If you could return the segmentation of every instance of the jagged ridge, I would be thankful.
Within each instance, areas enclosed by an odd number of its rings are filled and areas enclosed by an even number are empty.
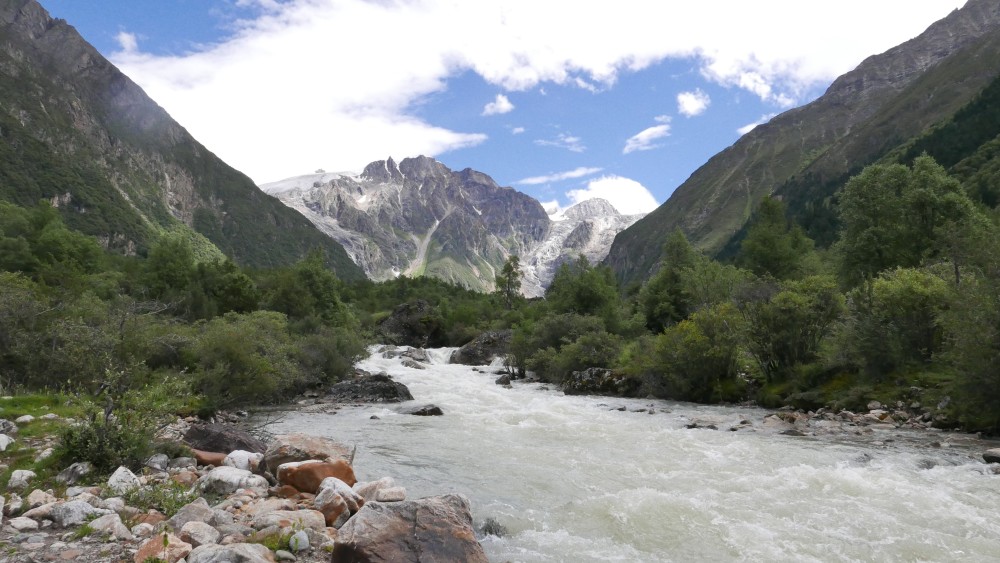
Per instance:
[[[433,159],[421,156],[396,162],[391,158],[370,163],[360,175],[318,173],[263,185],[263,189],[304,214],[320,229],[345,246],[352,259],[374,280],[384,280],[401,274],[434,276],[479,291],[492,291],[497,270],[510,255],[520,255],[525,275],[523,290],[528,297],[541,295],[558,265],[581,254],[596,263],[604,258],[614,236],[640,216],[621,216],[607,200],[591,200],[581,203],[550,219],[538,201],[511,188],[498,186],[488,175],[469,169],[455,172]]]

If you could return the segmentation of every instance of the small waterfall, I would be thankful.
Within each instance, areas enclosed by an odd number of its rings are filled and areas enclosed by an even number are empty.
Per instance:
[[[430,361],[429,363],[433,365],[441,365],[450,364],[451,355],[459,348],[439,348],[437,349],[427,349],[425,350]]]

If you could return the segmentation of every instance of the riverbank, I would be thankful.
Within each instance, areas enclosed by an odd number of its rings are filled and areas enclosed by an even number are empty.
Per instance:
[[[54,476],[23,469],[13,470],[0,499],[0,554],[11,563],[70,560],[81,562],[130,561],[144,563],[155,560],[192,563],[237,560],[251,563],[281,561],[352,561],[373,557],[405,562],[420,553],[450,560],[487,561],[474,535],[468,500],[456,494],[413,499],[389,477],[358,482],[351,464],[352,451],[335,441],[302,434],[278,435],[266,445],[234,426],[180,419],[162,432],[161,437],[182,440],[194,447],[187,456],[155,455],[136,474],[121,466],[110,478],[99,478],[88,463],[76,463]],[[0,425],[6,432],[0,459],[44,458],[56,439],[51,431],[76,422],[51,413],[40,416],[22,415],[14,421],[0,420]],[[411,530],[423,530],[415,538]]]

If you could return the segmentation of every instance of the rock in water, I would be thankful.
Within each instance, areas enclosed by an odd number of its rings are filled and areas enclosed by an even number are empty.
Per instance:
[[[424,348],[430,345],[438,345],[441,320],[440,313],[425,300],[419,299],[412,302],[401,304],[387,317],[378,324],[377,331],[380,340],[388,344]]]
[[[382,374],[376,375],[364,376],[335,384],[329,390],[327,399],[338,402],[361,403],[392,403],[405,401],[414,399],[406,386],[391,379],[388,375]]]
[[[444,414],[441,408],[432,404],[422,406],[407,408],[400,411],[401,414],[405,414],[419,416],[440,416]]]
[[[1000,463],[1000,448],[993,448],[995,449],[990,449],[983,453],[983,458],[986,463]]]
[[[573,372],[562,388],[567,395],[582,395],[587,394],[621,396],[630,396],[635,394],[636,388],[636,383],[626,376],[605,368],[589,368],[585,370]]]
[[[266,452],[266,446],[263,442],[244,431],[234,426],[223,424],[198,424],[191,427],[184,435],[184,440],[193,448],[209,452],[219,452],[225,454],[238,450],[260,453]]]
[[[430,561],[462,561],[468,563],[486,563],[488,559],[475,537],[468,500],[463,495],[448,495],[394,503],[368,503],[341,528],[332,559],[333,563],[343,563],[359,561],[392,561],[398,563],[416,563]]]
[[[490,331],[482,333],[473,340],[452,353],[449,361],[453,364],[474,365],[488,365],[498,358],[503,356],[507,353],[512,336],[512,330],[504,330],[500,331]]]

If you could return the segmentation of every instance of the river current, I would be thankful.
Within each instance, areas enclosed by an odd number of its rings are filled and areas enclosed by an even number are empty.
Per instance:
[[[1000,479],[981,460],[981,452],[995,445],[965,435],[882,428],[859,433],[848,431],[811,436],[785,436],[765,428],[763,409],[696,405],[663,401],[567,396],[542,384],[515,382],[511,389],[495,385],[495,369],[446,364],[451,350],[432,350],[428,370],[413,369],[375,353],[358,366],[374,373],[384,371],[409,387],[417,405],[432,403],[442,408],[445,416],[419,417],[396,413],[400,405],[344,407],[334,412],[287,411],[268,429],[274,433],[301,432],[331,437],[358,448],[354,463],[360,481],[392,476],[414,498],[457,492],[470,498],[476,526],[491,517],[508,529],[506,537],[481,540],[491,561],[632,561],[1000,561]],[[686,428],[693,422],[718,428]],[[747,419],[752,425],[730,432]]]

